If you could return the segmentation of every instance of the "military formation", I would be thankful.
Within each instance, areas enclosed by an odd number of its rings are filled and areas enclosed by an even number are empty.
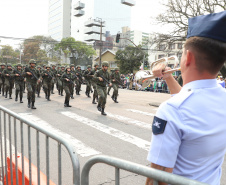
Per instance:
[[[98,64],[95,64],[93,69],[89,64],[86,70],[82,72],[81,67],[79,65],[75,67],[73,64],[69,66],[62,66],[50,65],[36,66],[36,61],[33,59],[31,59],[28,66],[23,66],[19,64],[14,67],[8,63],[7,65],[3,63],[0,66],[0,94],[6,98],[12,99],[12,89],[15,88],[15,101],[20,101],[18,102],[23,103],[23,93],[25,93],[25,88],[27,91],[27,107],[32,109],[36,109],[35,105],[35,101],[36,97],[41,98],[40,93],[43,89],[46,101],[50,101],[51,94],[54,94],[54,86],[58,90],[58,95],[63,96],[65,95],[64,107],[72,107],[69,103],[70,99],[74,99],[74,94],[80,96],[81,86],[85,81],[86,87],[85,94],[87,97],[92,99],[92,104],[97,104],[97,110],[101,112],[102,115],[106,115],[105,110],[107,95],[107,87],[111,87],[114,89],[113,94],[111,98],[116,103],[118,103],[117,99],[118,95],[118,88],[121,83],[119,71],[118,67],[111,74],[107,71],[109,66],[108,62],[102,62],[101,68],[99,68]],[[92,97],[91,97],[91,93],[93,93]]]

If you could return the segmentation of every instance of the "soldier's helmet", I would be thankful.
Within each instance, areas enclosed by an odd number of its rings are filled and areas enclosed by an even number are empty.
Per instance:
[[[76,68],[81,68],[80,64],[79,66],[78,64]]]
[[[98,63],[96,63],[95,62],[94,67],[98,66]]]
[[[70,66],[67,66],[65,69],[65,70],[70,69]]]
[[[50,68],[50,66],[48,65],[46,65],[46,68]]]
[[[56,67],[56,65],[54,64],[52,64],[52,67]]]
[[[109,65],[110,64],[106,61],[102,62],[102,68],[104,66],[108,67]]]
[[[6,66],[5,63],[2,63],[1,66]]]
[[[65,66],[61,66],[61,68],[65,68]]]
[[[75,67],[75,65],[73,64],[71,64],[70,67]]]
[[[17,64],[17,68],[18,66],[21,67],[23,66],[21,64]]]
[[[89,65],[88,64],[87,69],[92,67],[90,66],[92,65]]]
[[[29,64],[33,64],[32,63],[36,64],[36,61],[34,59],[30,59]]]
[[[37,68],[41,68],[40,64],[39,66],[38,64]]]
[[[12,67],[11,63],[7,63],[7,67]]]
[[[116,66],[115,71],[118,71],[120,69],[117,67]]]

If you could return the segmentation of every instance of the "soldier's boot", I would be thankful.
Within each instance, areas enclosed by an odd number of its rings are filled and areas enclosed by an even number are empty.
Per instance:
[[[97,110],[101,112],[101,107],[99,103],[97,106]]]
[[[71,99],[74,99],[73,94],[71,94]]]
[[[38,92],[37,97],[40,98],[40,92]]]
[[[115,96],[113,94],[111,97],[114,102],[115,102]]]
[[[101,113],[101,114],[105,116],[108,115],[104,112],[104,108],[102,108]]]
[[[64,107],[67,107],[67,102],[65,97]]]
[[[1,87],[0,89],[0,95],[1,93]]]
[[[31,102],[29,98],[28,101],[28,108],[31,108],[31,104],[30,106]]]
[[[87,97],[91,98],[90,93],[87,93]]]
[[[54,90],[51,90],[51,94],[56,94],[52,91]]]
[[[31,109],[36,109],[36,107],[34,105],[34,101],[32,101]]]
[[[16,94],[15,101],[18,101],[18,93],[20,92],[16,91]]]
[[[58,90],[58,95],[61,95],[59,88]]]
[[[5,92],[5,98],[9,97],[8,96],[7,94],[9,93]]]
[[[69,105],[69,101],[67,101],[67,107],[71,107],[73,106]]]
[[[20,103],[23,103],[22,98],[24,97],[20,96]]]
[[[12,99],[12,97],[10,93],[9,95],[9,99]]]
[[[93,92],[92,88],[91,90],[90,90],[92,94]]]
[[[80,95],[80,92],[79,94],[80,90],[78,90],[78,95]]]
[[[98,104],[95,102],[95,98],[93,98],[92,104]]]
[[[48,97],[46,92],[45,95],[45,99],[49,98]]]
[[[50,101],[51,101],[50,96],[47,96],[47,100]]]
[[[117,101],[117,97],[116,97],[114,102],[116,103],[120,103]]]

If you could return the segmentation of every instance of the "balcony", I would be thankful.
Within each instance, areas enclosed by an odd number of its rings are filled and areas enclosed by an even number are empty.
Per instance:
[[[121,3],[129,6],[134,6],[135,5],[135,1],[133,0],[121,0]]]
[[[77,2],[74,6],[74,9],[76,10],[80,10],[84,8],[85,8],[85,4],[80,2],[81,1]]]
[[[87,27],[90,27],[95,26],[100,27],[101,25],[101,23],[97,21],[91,19],[87,21],[86,21],[84,25]],[[105,27],[105,23],[106,22],[102,23],[102,27]]]
[[[85,37],[85,41],[100,41],[100,34],[93,34],[89,35]],[[102,41],[106,41],[106,39],[103,35],[102,37]]]
[[[87,27],[84,31],[85,34],[91,34],[95,33],[100,34],[100,27],[94,26],[92,27]],[[102,33],[105,33],[107,31],[104,29],[102,29]]]
[[[83,16],[85,12],[82,10],[75,10],[73,13],[74,16],[78,17]]]

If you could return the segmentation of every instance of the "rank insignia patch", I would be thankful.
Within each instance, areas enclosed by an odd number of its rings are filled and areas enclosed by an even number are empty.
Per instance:
[[[165,128],[167,123],[167,121],[159,118],[155,116],[154,117],[152,127],[153,134],[155,135],[164,133]]]

